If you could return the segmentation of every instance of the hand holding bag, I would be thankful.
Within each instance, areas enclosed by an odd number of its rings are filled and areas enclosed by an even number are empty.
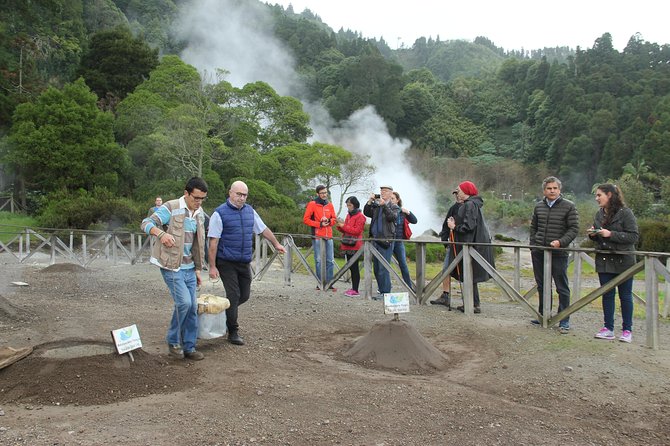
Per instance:
[[[226,319],[226,309],[230,307],[230,303],[228,299],[216,294],[226,294],[222,286],[220,279],[213,281],[211,280],[200,289],[200,293],[197,300],[198,304],[198,338],[203,339],[211,339],[221,337],[225,335],[227,330]],[[221,284],[217,288],[216,284]]]
[[[410,224],[407,218],[404,218],[403,221],[404,222],[403,233],[404,239],[410,240],[409,239],[411,238],[412,234],[412,232],[410,226],[409,227]]]

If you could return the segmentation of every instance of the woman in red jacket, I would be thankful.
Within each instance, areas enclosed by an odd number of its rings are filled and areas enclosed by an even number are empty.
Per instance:
[[[345,260],[348,262],[362,246],[362,235],[366,221],[366,218],[360,210],[360,204],[358,200],[355,196],[349,196],[345,202],[349,211],[344,221],[338,218],[337,229],[343,233],[343,239],[347,236],[355,238],[355,244],[351,245],[341,244],[341,249],[345,256]],[[360,296],[358,291],[360,280],[359,257],[352,265],[350,269],[352,288],[346,291],[345,295],[351,297]]]

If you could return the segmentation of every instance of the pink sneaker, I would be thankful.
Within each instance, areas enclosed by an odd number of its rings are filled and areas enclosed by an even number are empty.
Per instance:
[[[359,296],[361,294],[357,291],[352,289],[351,291],[350,289],[351,293],[350,296],[353,297]]]
[[[616,338],[613,332],[605,327],[602,327],[598,333],[596,333],[595,338],[608,340],[612,340]]]
[[[344,294],[349,297],[352,297],[359,296],[359,293],[356,291],[352,289],[348,289]]]
[[[632,332],[628,330],[623,330],[621,337],[620,336],[619,341],[627,343],[631,343],[632,341]]]

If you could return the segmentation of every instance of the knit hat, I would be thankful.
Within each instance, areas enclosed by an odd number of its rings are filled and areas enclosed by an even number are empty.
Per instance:
[[[470,181],[464,181],[459,184],[459,187],[463,193],[469,196],[474,196],[478,195],[478,190],[474,183]]]

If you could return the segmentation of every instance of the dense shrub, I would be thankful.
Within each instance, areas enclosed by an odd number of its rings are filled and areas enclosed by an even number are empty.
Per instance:
[[[296,205],[294,208],[290,209],[283,207],[258,208],[256,210],[267,226],[276,234],[280,233],[299,234],[309,234],[309,229],[303,222],[303,210],[298,209]],[[295,237],[294,240],[297,246],[310,246],[309,238]],[[277,235],[277,239],[281,241],[281,236]]]
[[[47,195],[42,201],[37,219],[39,225],[43,227],[54,228],[87,229],[115,229],[123,227],[130,229],[138,230],[141,219],[145,216],[146,210],[128,199],[119,197],[113,194],[109,190],[102,188],[95,188],[91,193],[82,189],[74,191],[61,190]]]
[[[641,251],[658,252],[670,252],[670,224],[666,221],[639,219],[638,223],[640,234],[640,239],[637,249]]]

